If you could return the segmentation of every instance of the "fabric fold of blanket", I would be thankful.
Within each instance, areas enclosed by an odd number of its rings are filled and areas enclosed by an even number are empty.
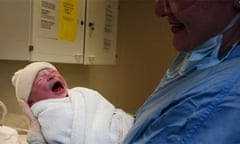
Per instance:
[[[55,143],[74,144],[94,144],[99,143],[112,144],[116,144],[121,142],[132,125],[133,121],[133,118],[121,110],[116,108],[109,102],[105,99],[97,92],[93,90],[86,88],[79,87],[68,90],[68,97],[59,99],[54,99],[44,100],[37,103],[32,106],[32,110],[34,114],[38,119],[42,128],[42,132],[48,143],[55,144]]]

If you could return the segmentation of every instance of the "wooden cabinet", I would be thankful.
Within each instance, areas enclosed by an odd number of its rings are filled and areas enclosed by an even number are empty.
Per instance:
[[[1,31],[1,37],[0,42],[1,50],[0,59],[20,60],[41,61],[64,63],[95,64],[113,64],[115,63],[117,32],[118,6],[118,0],[10,0],[0,0],[0,18],[8,20],[4,21],[0,29],[3,33]]]
[[[84,61],[87,64],[95,63],[100,64],[104,63],[111,64],[115,63],[116,56],[117,30],[118,5],[118,1],[116,0],[87,0],[86,26],[86,30],[85,45],[86,48],[84,54],[85,54]]]

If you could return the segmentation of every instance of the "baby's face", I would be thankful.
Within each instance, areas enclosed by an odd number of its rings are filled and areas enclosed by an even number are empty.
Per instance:
[[[35,103],[42,100],[54,98],[62,98],[67,96],[67,86],[66,82],[61,74],[57,71],[53,69],[47,68],[49,69],[44,69],[38,72],[38,73],[33,83],[32,88],[28,101],[29,106],[31,106]]]

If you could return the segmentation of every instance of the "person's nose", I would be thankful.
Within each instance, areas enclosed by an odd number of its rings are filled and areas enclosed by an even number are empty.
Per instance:
[[[156,6],[155,11],[158,16],[162,17],[167,16],[172,14],[172,11],[170,5],[169,0],[156,0]]]

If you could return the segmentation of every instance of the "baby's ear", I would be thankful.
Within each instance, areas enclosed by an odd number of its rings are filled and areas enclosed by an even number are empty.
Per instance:
[[[240,11],[240,0],[233,0],[233,7],[238,10]]]

